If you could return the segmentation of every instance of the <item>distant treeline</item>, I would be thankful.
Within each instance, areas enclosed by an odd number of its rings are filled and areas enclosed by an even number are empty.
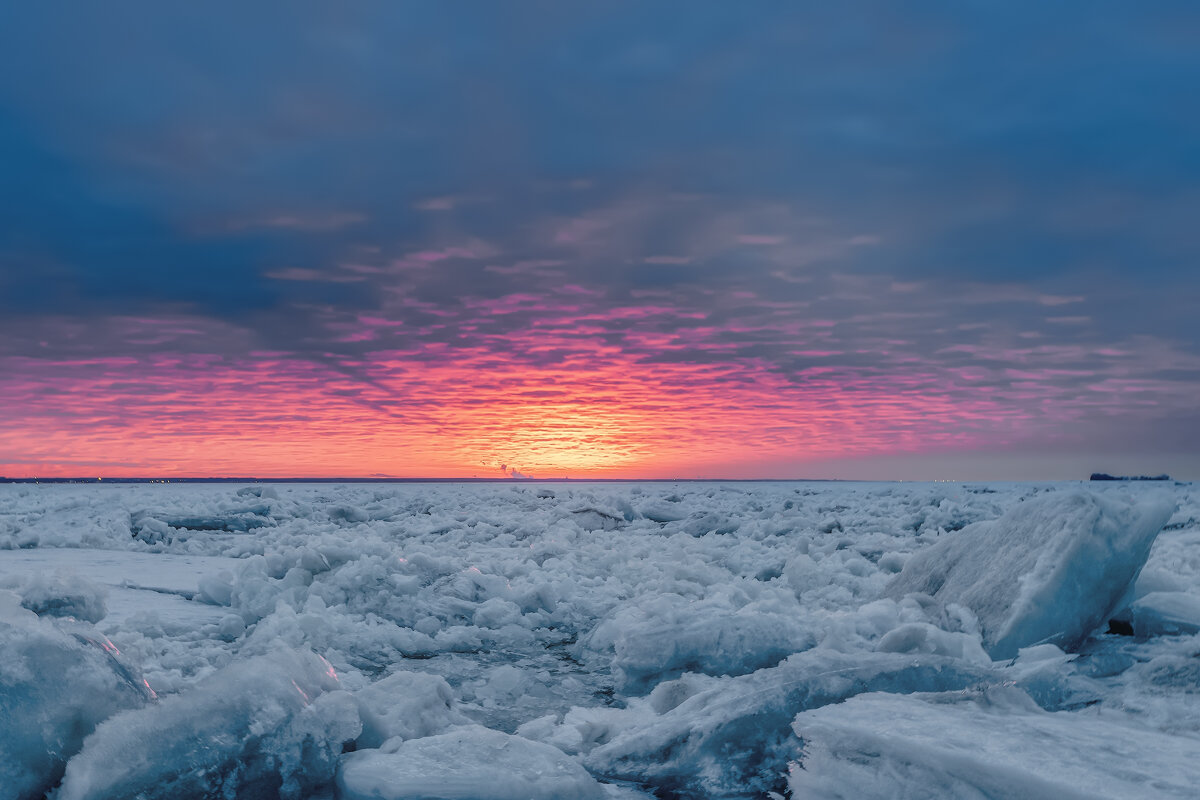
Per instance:
[[[1172,479],[1166,474],[1155,476],[1115,476],[1104,473],[1093,473],[1090,477],[1090,481],[1168,481]]]

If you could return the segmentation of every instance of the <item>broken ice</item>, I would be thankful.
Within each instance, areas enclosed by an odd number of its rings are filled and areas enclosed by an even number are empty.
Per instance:
[[[1194,758],[1200,731],[1200,534],[1193,486],[1034,484],[570,484],[553,485],[259,485],[0,486],[0,798],[321,798],[710,797],[1057,797],[1190,796],[1200,777]]]

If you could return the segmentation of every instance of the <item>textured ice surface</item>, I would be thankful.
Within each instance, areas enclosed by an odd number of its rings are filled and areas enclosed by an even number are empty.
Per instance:
[[[1130,607],[1130,616],[1135,635],[1144,636],[1183,634],[1194,634],[1200,632],[1200,595],[1183,592],[1151,592],[1136,600]]]
[[[344,757],[338,777],[338,796],[346,800],[554,800],[561,798],[597,800],[606,796],[600,784],[576,761],[554,747],[479,726],[467,726],[447,733],[405,741],[392,739],[380,749],[355,752]]]
[[[764,592],[761,598],[747,602],[749,598],[716,594],[701,600],[690,600],[673,593],[621,607],[593,629],[585,641],[585,651],[606,654],[617,686],[627,693],[647,692],[659,683],[687,672],[736,675],[775,665],[790,654],[811,647],[816,642],[812,632],[795,613],[794,596],[780,588],[778,597]]]
[[[57,800],[104,800],[135,797],[144,800],[195,797],[271,796],[302,798],[332,783],[336,760],[346,742],[354,739],[362,729],[356,705],[348,694],[341,690],[333,670],[325,661],[310,653],[283,650],[233,663],[185,691],[144,708],[114,715],[88,736],[80,753],[69,761]]]
[[[393,674],[373,683],[356,693],[355,698],[362,722],[362,731],[357,740],[358,748],[377,748],[390,739],[409,739],[426,737],[441,733],[454,726],[466,724],[470,721],[457,708],[454,691],[444,679],[434,674],[404,671]]]
[[[1200,765],[1194,757],[1200,740],[1148,730],[1122,713],[1093,710],[1047,713],[1016,687],[993,687],[980,692],[906,696],[872,693],[796,716],[793,726],[805,749],[791,770],[789,784],[794,796],[815,799],[890,800],[894,798],[995,798],[999,800],[1096,800],[1126,798],[1193,798],[1200,781]]]
[[[40,572],[0,576],[0,588],[11,590],[18,595],[22,606],[38,615],[68,618],[95,623],[104,618],[108,612],[106,600],[107,589],[75,574],[60,572],[50,574]]]
[[[680,686],[660,685],[660,695],[621,710],[573,709],[564,720],[565,731],[550,739],[569,749],[586,753],[584,763],[601,775],[643,781],[691,796],[759,796],[782,787],[781,765],[794,754],[795,744],[786,727],[797,710],[826,705],[869,690],[907,692],[970,687],[989,678],[988,672],[970,663],[935,657],[917,659],[895,654],[842,653],[824,648],[817,648],[790,658],[779,666],[736,678]]]
[[[9,587],[0,696],[10,734],[0,737],[0,798],[40,797],[66,774],[54,797],[337,797],[337,771],[430,791],[426,778],[454,771],[462,791],[600,793],[605,797],[756,797],[788,791],[789,769],[809,743],[791,729],[797,714],[854,707],[863,694],[919,704],[914,742],[934,752],[960,739],[1006,738],[1010,718],[1057,719],[1048,751],[1085,765],[1100,760],[1086,725],[1098,719],[1139,747],[1144,732],[1168,742],[1153,762],[1165,771],[1173,753],[1200,740],[1200,633],[1189,633],[1200,598],[1200,509],[1192,486],[770,483],[557,484],[0,486],[0,583]],[[992,604],[1039,623],[1074,621],[1076,632],[992,661],[993,606],[937,593],[884,592],[890,582],[984,531],[1003,532],[1001,548],[969,548],[941,566],[986,564]],[[1005,686],[1020,688],[1041,711],[979,705]],[[1007,792],[1024,773],[993,751],[979,750],[981,769],[1014,776]],[[1137,519],[1179,504],[1156,540]],[[1105,635],[1108,611],[1133,625],[1135,636]],[[1137,558],[1115,557],[1123,543],[1150,549],[1139,576]],[[961,692],[962,708],[912,694]],[[851,739],[870,733],[866,716],[855,719]],[[845,765],[809,752],[834,774]],[[1053,594],[1085,583],[1092,594]],[[162,698],[150,701],[138,671]]]
[[[40,618],[20,605],[22,598],[10,592],[0,591],[0,722],[0,798],[38,798],[57,783],[68,759],[78,752],[85,738],[99,723],[119,711],[140,706],[148,701],[151,694],[109,641],[91,626]]]
[[[1138,503],[1120,503],[1090,493],[1051,494],[1018,504],[996,521],[981,522],[947,536],[910,559],[885,592],[894,598],[915,591],[972,609],[979,621],[985,647],[994,658],[1012,658],[1020,648],[1048,641],[1070,650],[1119,609],[1146,561],[1155,538],[1177,507],[1173,498],[1163,494]]]

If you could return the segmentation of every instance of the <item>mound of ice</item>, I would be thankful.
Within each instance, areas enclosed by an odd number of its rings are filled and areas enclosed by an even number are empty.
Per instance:
[[[977,637],[961,632],[949,632],[928,623],[912,622],[901,625],[882,636],[877,643],[876,650],[882,652],[943,655],[981,664],[989,664],[991,660],[981,646]]]
[[[993,658],[1012,658],[1020,648],[1048,641],[1070,651],[1117,610],[1147,558],[1155,538],[1175,509],[1174,501],[1163,494],[1134,505],[1083,492],[1048,495],[1021,503],[994,521],[975,523],[956,533],[945,534],[937,543],[914,554],[883,593],[894,598],[915,592],[930,595],[944,603],[958,603],[971,609],[978,617],[985,647]]]
[[[409,740],[390,740],[382,749],[358,751],[343,756],[337,779],[338,797],[342,800],[554,800],[558,798],[598,799],[606,796],[602,787],[574,760],[553,746],[473,725],[435,736]]]
[[[7,798],[39,798],[59,780],[67,760],[81,748],[84,739],[102,720],[121,710],[138,707],[148,701],[150,693],[131,669],[121,661],[113,645],[90,626],[55,623],[41,618],[20,606],[20,598],[11,592],[0,591],[0,641],[5,645],[0,660],[0,796]]]
[[[1195,739],[1171,736],[1124,721],[1118,713],[1044,712],[1019,688],[992,687],[979,693],[928,696],[879,694],[860,695],[845,702],[798,714],[792,727],[804,743],[803,754],[790,771],[789,784],[793,797],[858,800],[941,797],[996,798],[1000,800],[1073,800],[1140,797],[1193,798],[1200,778]]]
[[[684,676],[679,695],[664,703],[673,685],[661,684],[648,699],[632,701],[627,709],[571,709],[558,729],[544,731],[547,739],[586,752],[585,763],[594,773],[607,777],[645,782],[687,796],[760,796],[780,789],[787,761],[795,755],[795,746],[787,727],[797,710],[825,705],[865,691],[914,692],[965,688],[992,676],[991,670],[955,659],[887,653],[842,653],[821,647],[792,656],[778,666],[735,678],[695,680],[698,676]]]
[[[0,587],[14,591],[21,599],[21,605],[40,616],[68,617],[83,621],[95,623],[103,619],[107,614],[106,589],[80,576],[64,572],[49,574],[38,572],[31,575],[9,575],[0,580]]]
[[[676,678],[686,672],[739,675],[776,664],[791,654],[810,648],[816,643],[814,635],[797,618],[794,600],[786,606],[770,600],[748,603],[738,608],[724,596],[692,603],[678,594],[663,594],[641,602],[621,607],[609,618],[598,625],[583,643],[583,651],[593,653],[612,652],[610,665],[617,687],[627,693],[644,693],[663,680]]]
[[[453,690],[443,678],[432,674],[402,671],[393,674],[359,691],[355,695],[364,729],[357,741],[359,748],[377,748],[389,739],[413,739],[439,734],[454,726],[465,724],[470,721],[455,708]]]
[[[338,679],[326,661],[311,653],[281,650],[269,655],[237,661],[196,684],[193,688],[148,707],[115,715],[97,727],[67,766],[56,800],[112,800],[134,797],[150,800],[186,797],[265,797],[302,798],[331,785],[342,745],[358,736],[361,728],[357,707],[349,694],[338,690]]]

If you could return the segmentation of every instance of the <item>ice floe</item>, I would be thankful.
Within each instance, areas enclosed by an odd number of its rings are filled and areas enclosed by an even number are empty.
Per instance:
[[[1048,712],[1040,708],[1019,688],[995,685],[976,692],[925,695],[865,694],[847,701],[799,714],[792,725],[804,748],[789,772],[789,786],[794,796],[819,800],[890,800],[894,798],[996,798],[1000,800],[1095,800],[1148,797],[1191,798],[1200,784],[1200,767],[1195,758],[1197,739],[1173,736],[1145,728],[1121,714],[1096,710]]]
[[[1186,756],[1200,741],[1200,506],[1191,485],[722,483],[591,484],[574,481],[554,484],[0,486],[0,800],[143,798],[573,797],[662,798],[1016,796],[1128,796],[1136,784],[1171,798],[1196,780]]]
[[[1120,608],[1148,557],[1153,542],[1176,508],[1170,496],[1156,496],[1137,504],[1117,502],[1092,494],[1080,492],[1044,496],[1020,503],[997,520],[977,523],[950,535],[913,556],[885,591],[893,598],[911,592],[925,593],[947,604],[956,603],[970,608],[979,620],[985,648],[995,658],[1010,658],[1021,648],[1046,641],[1071,649]]]

